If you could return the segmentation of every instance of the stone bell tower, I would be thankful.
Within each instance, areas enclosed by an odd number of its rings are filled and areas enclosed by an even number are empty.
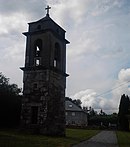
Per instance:
[[[29,27],[28,32],[23,33],[26,37],[26,48],[25,63],[25,67],[22,67],[23,73],[23,97],[22,101],[21,124],[23,128],[29,129],[35,132],[44,134],[49,135],[54,135],[65,136],[65,98],[66,78],[69,74],[66,74],[66,44],[70,43],[65,38],[65,30],[52,20],[49,15],[49,11],[50,7],[46,7],[47,13],[45,17],[35,22],[29,23]]]

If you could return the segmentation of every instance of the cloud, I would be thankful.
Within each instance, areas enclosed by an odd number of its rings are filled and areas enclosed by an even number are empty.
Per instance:
[[[46,0],[42,1],[43,0],[39,0],[37,3],[37,0],[30,0],[28,1],[24,0],[20,1],[14,0],[7,0],[6,2],[3,0],[1,0],[0,3],[0,11],[1,15],[5,16],[9,16],[9,14],[12,15],[12,14],[16,14],[20,13],[27,16],[35,18],[42,14],[42,8],[44,9],[46,5],[47,1],[46,3]],[[41,3],[44,6],[42,7],[41,7]],[[39,9],[41,8],[41,12]],[[43,13],[45,12],[43,9]]]
[[[40,17],[43,17],[45,13],[45,11],[44,9],[46,5],[46,1],[37,2],[36,0],[29,1],[21,0],[23,1],[11,0],[12,1],[8,0],[6,2],[3,0],[1,0],[0,3],[0,50],[0,69],[3,74],[10,78],[10,81],[11,83],[15,83],[19,85],[19,87],[22,87],[22,71],[18,68],[24,65],[25,49],[26,39],[22,34],[22,32],[27,31],[27,27],[28,27],[27,23],[31,21],[36,21],[34,20],[40,19]],[[41,7],[41,3],[43,4],[43,7]]]
[[[102,109],[106,112],[109,113],[118,112],[119,103],[121,96],[121,95],[125,94],[130,96],[130,87],[129,89],[130,81],[130,68],[126,69],[121,69],[118,74],[118,78],[113,87],[107,91],[103,93],[99,94],[94,90],[93,89],[89,89],[83,90],[71,96],[72,99],[80,99],[82,102],[82,106],[89,107],[91,107],[90,106],[96,110],[98,110]],[[108,99],[108,96],[112,96],[110,97]]]
[[[106,13],[112,11],[117,8],[121,8],[125,2],[126,1],[118,0],[98,0],[98,2],[95,9],[91,14],[94,16],[104,15]]]
[[[118,77],[119,81],[128,82],[129,81],[130,83],[130,68],[126,69],[123,69],[119,72]]]
[[[89,107],[90,107],[90,106],[96,110],[98,110],[98,111],[102,109],[106,112],[109,113],[113,112],[114,110],[116,111],[118,110],[115,110],[115,105],[113,105],[113,100],[109,99],[107,99],[104,97],[98,96],[98,95],[95,91],[91,89],[86,89],[88,90],[81,91],[77,93],[73,96],[72,95],[72,99],[80,99],[82,102],[82,106]]]
[[[113,95],[114,97],[118,97],[122,95],[123,94],[129,95],[130,97],[130,87],[129,89],[130,85],[129,87],[130,83],[130,75],[129,77],[130,73],[130,68],[125,68],[127,69],[121,69],[118,75],[118,80],[116,82],[115,87],[116,87],[118,88],[113,91]]]

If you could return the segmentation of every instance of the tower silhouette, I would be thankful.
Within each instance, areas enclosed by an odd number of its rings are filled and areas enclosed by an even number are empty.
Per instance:
[[[45,17],[35,22],[29,23],[29,27],[28,32],[23,33],[26,37],[26,48],[25,63],[25,67],[22,67],[23,73],[23,97],[22,102],[21,123],[22,127],[32,130],[34,132],[50,135],[54,135],[65,136],[65,98],[66,78],[69,74],[66,74],[66,44],[70,43],[65,38],[65,30],[52,20],[49,15],[49,11],[50,7],[48,5],[47,9],[47,13]]]

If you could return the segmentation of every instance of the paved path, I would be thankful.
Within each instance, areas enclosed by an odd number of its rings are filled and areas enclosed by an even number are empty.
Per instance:
[[[117,143],[117,139],[116,135],[114,131],[101,131],[100,133],[86,141],[80,143],[80,144],[72,146],[75,147],[118,147]]]

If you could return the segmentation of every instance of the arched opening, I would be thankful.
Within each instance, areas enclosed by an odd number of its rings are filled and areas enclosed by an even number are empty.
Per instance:
[[[41,58],[42,44],[42,40],[41,39],[37,39],[35,42],[35,47],[34,45],[35,51],[34,55],[35,53],[34,57],[36,58],[34,60],[35,64],[34,62],[35,66],[39,66],[41,63]]]
[[[55,43],[54,57],[54,67],[60,68],[58,67],[60,67],[61,57],[61,52],[60,45],[57,43]]]
[[[42,48],[42,40],[41,39],[37,39],[35,43],[35,57],[40,57],[41,52]]]

